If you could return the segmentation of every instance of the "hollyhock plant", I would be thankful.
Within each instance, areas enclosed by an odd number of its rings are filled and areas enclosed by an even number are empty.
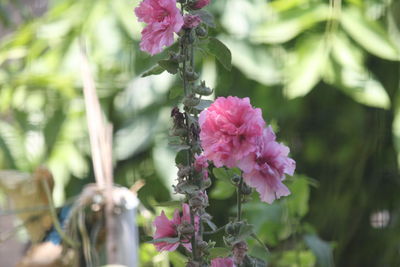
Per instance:
[[[249,98],[240,98],[230,96],[226,98],[222,97],[217,98],[213,104],[206,110],[202,111],[199,117],[199,124],[201,129],[200,136],[201,143],[204,150],[204,155],[208,160],[213,161],[216,167],[221,167],[224,165],[228,167],[236,167],[239,160],[247,156],[251,153],[256,151],[258,143],[258,139],[262,136],[263,130],[265,123],[262,117],[261,110],[251,106]]]
[[[216,258],[211,261],[211,267],[236,267],[236,265],[234,263],[233,259],[229,258]]]
[[[270,204],[276,199],[290,194],[289,190],[282,182],[285,178],[285,174],[293,175],[296,165],[294,160],[288,157],[289,149],[287,146],[276,142],[275,134],[270,126],[265,128],[263,134],[258,150],[245,158],[239,163],[239,167],[244,171],[243,177],[245,182],[250,186],[255,188],[260,195],[261,200]]]
[[[177,208],[174,212],[173,219],[171,220],[168,219],[163,210],[161,215],[156,217],[154,223],[155,228],[156,226],[156,231],[153,238],[155,239],[168,238],[173,238],[178,237],[178,227],[186,223],[190,224],[191,221],[190,216],[190,208],[188,204],[182,204],[182,211],[183,213],[181,217]],[[191,251],[191,245],[189,240],[180,240],[174,243],[162,242],[155,242],[154,245],[158,251],[175,251],[181,243],[187,250]],[[195,218],[196,222],[196,233],[198,228],[199,217]]]
[[[135,13],[139,21],[149,24],[142,30],[142,39],[140,45],[141,50],[149,53],[153,55],[161,52],[164,46],[170,46],[174,41],[174,34],[180,31],[184,23],[183,17],[176,5],[176,0],[145,0],[135,9]]]

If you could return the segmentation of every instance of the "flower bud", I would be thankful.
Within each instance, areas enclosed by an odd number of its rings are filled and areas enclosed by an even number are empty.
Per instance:
[[[205,37],[207,36],[207,32],[208,33],[206,28],[202,26],[198,26],[200,27],[197,27],[195,31],[198,37]]]
[[[200,24],[202,20],[201,20],[200,16],[196,15],[191,15],[189,14],[184,16],[184,23],[183,28],[188,29],[195,28]]]
[[[194,233],[195,229],[193,225],[187,222],[183,222],[182,224],[178,225],[177,230],[182,235],[192,235]]]
[[[236,184],[240,182],[240,176],[236,174],[231,178],[231,180],[232,182]]]
[[[193,71],[186,71],[186,76],[189,81],[194,81],[198,79],[199,77],[198,73],[197,73]]]
[[[189,204],[193,209],[197,209],[203,207],[203,200],[199,197],[193,197],[189,199]]]
[[[241,193],[245,195],[250,195],[252,192],[252,188],[251,188],[246,184],[244,182],[241,188]]]
[[[178,53],[172,52],[170,52],[169,55],[169,60],[175,63],[179,63],[183,61],[184,57]]]
[[[213,90],[206,86],[204,81],[202,81],[200,85],[197,86],[193,89],[195,93],[196,93],[203,96],[208,96],[212,94],[213,92]]]

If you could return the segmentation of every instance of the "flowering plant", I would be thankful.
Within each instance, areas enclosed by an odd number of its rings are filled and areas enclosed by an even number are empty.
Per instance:
[[[186,248],[188,259],[187,266],[207,266],[222,267],[245,266],[259,266],[260,261],[248,254],[247,238],[252,237],[259,241],[253,230],[253,226],[243,220],[241,204],[254,187],[263,202],[271,203],[276,199],[290,194],[288,188],[282,183],[286,174],[293,175],[295,167],[295,161],[288,157],[289,148],[277,141],[271,126],[267,126],[260,109],[252,106],[249,98],[227,97],[219,97],[213,102],[202,98],[213,93],[204,81],[199,81],[199,75],[195,70],[194,54],[198,46],[213,55],[227,70],[231,69],[231,54],[228,48],[216,38],[207,36],[208,28],[214,27],[212,15],[203,9],[209,4],[209,0],[166,0],[143,0],[135,10],[137,17],[147,25],[142,32],[141,49],[153,55],[161,52],[164,46],[172,46],[175,32],[178,37],[179,51],[169,53],[169,58],[160,61],[142,76],[158,74],[164,71],[177,75],[181,78],[183,86],[182,109],[174,107],[171,113],[173,124],[171,132],[174,147],[179,151],[176,161],[178,169],[177,184],[173,186],[176,193],[185,195],[185,202],[182,206],[182,216],[176,209],[171,220],[166,217],[164,211],[153,221],[156,229],[152,242],[159,251],[174,251],[181,245]],[[212,216],[205,211],[209,203],[206,189],[211,186],[209,171],[210,166],[237,169],[230,178],[237,191],[237,217],[224,226],[217,228],[211,220]],[[229,249],[226,255],[213,255],[215,243],[210,240],[205,240],[204,236],[223,230],[227,233],[223,240]],[[211,229],[207,233],[206,226]]]

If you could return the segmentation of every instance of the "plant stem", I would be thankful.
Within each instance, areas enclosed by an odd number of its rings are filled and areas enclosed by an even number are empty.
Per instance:
[[[241,175],[240,180],[240,181],[237,187],[237,221],[240,221],[241,219],[241,210],[242,196],[241,192],[243,183],[243,178]]]

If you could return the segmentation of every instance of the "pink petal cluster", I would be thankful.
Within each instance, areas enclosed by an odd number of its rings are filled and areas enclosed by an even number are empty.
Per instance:
[[[199,123],[201,128],[200,137],[204,151],[204,155],[208,160],[213,161],[216,167],[220,167],[224,165],[228,167],[239,167],[243,172],[244,181],[259,192],[262,201],[266,202],[271,204],[274,200],[290,194],[289,190],[282,182],[285,178],[285,174],[293,175],[295,168],[295,161],[288,157],[289,152],[289,148],[280,143],[276,142],[276,137],[271,127],[264,128],[265,123],[262,118],[260,109],[256,109],[251,106],[248,98],[241,99],[236,97],[230,97],[226,98],[220,97],[206,110],[200,114]]]
[[[191,9],[200,9],[206,6],[210,3],[211,0],[197,0],[192,6],[191,4]]]
[[[148,24],[142,31],[142,39],[140,45],[142,51],[145,51],[153,55],[161,52],[164,46],[170,46],[174,41],[174,34],[180,31],[184,23],[183,17],[176,5],[176,0],[143,0],[135,10],[135,13],[139,20]]]
[[[271,204],[275,199],[279,199],[280,197],[289,195],[291,193],[288,189],[282,182],[285,178],[285,174],[293,175],[296,165],[294,160],[288,157],[290,151],[288,147],[280,143],[276,142],[276,137],[271,127],[264,128],[265,129],[257,152],[250,155],[239,164],[239,166],[244,172],[243,176],[246,183],[250,186],[255,188],[259,192],[262,201],[266,202]]]
[[[216,258],[211,261],[211,267],[236,267],[236,265],[234,263],[233,259],[229,258]]]
[[[209,160],[213,161],[216,167],[220,167],[224,166],[233,167],[237,166],[238,161],[247,156],[251,153],[256,151],[259,137],[262,136],[263,129],[265,125],[260,109],[251,107],[249,98],[240,99],[240,98],[230,96],[226,98],[222,97],[217,98],[213,104],[206,110],[202,111],[199,117],[199,124],[201,129],[200,136],[201,143],[204,150],[204,156]]]
[[[178,232],[176,228],[184,222],[189,223],[191,222],[190,215],[190,208],[188,204],[182,204],[182,211],[183,213],[181,217],[177,208],[174,212],[173,219],[171,220],[168,219],[163,210],[161,215],[156,217],[154,223],[156,230],[153,238],[156,239],[167,238],[171,238],[178,237]],[[183,242],[178,241],[175,243],[160,242],[154,243],[155,246],[158,251],[175,251],[181,243],[187,250],[191,251],[191,245],[189,240],[183,240]],[[196,220],[198,224],[199,219],[197,216]],[[196,225],[196,232],[198,229],[198,225]]]

